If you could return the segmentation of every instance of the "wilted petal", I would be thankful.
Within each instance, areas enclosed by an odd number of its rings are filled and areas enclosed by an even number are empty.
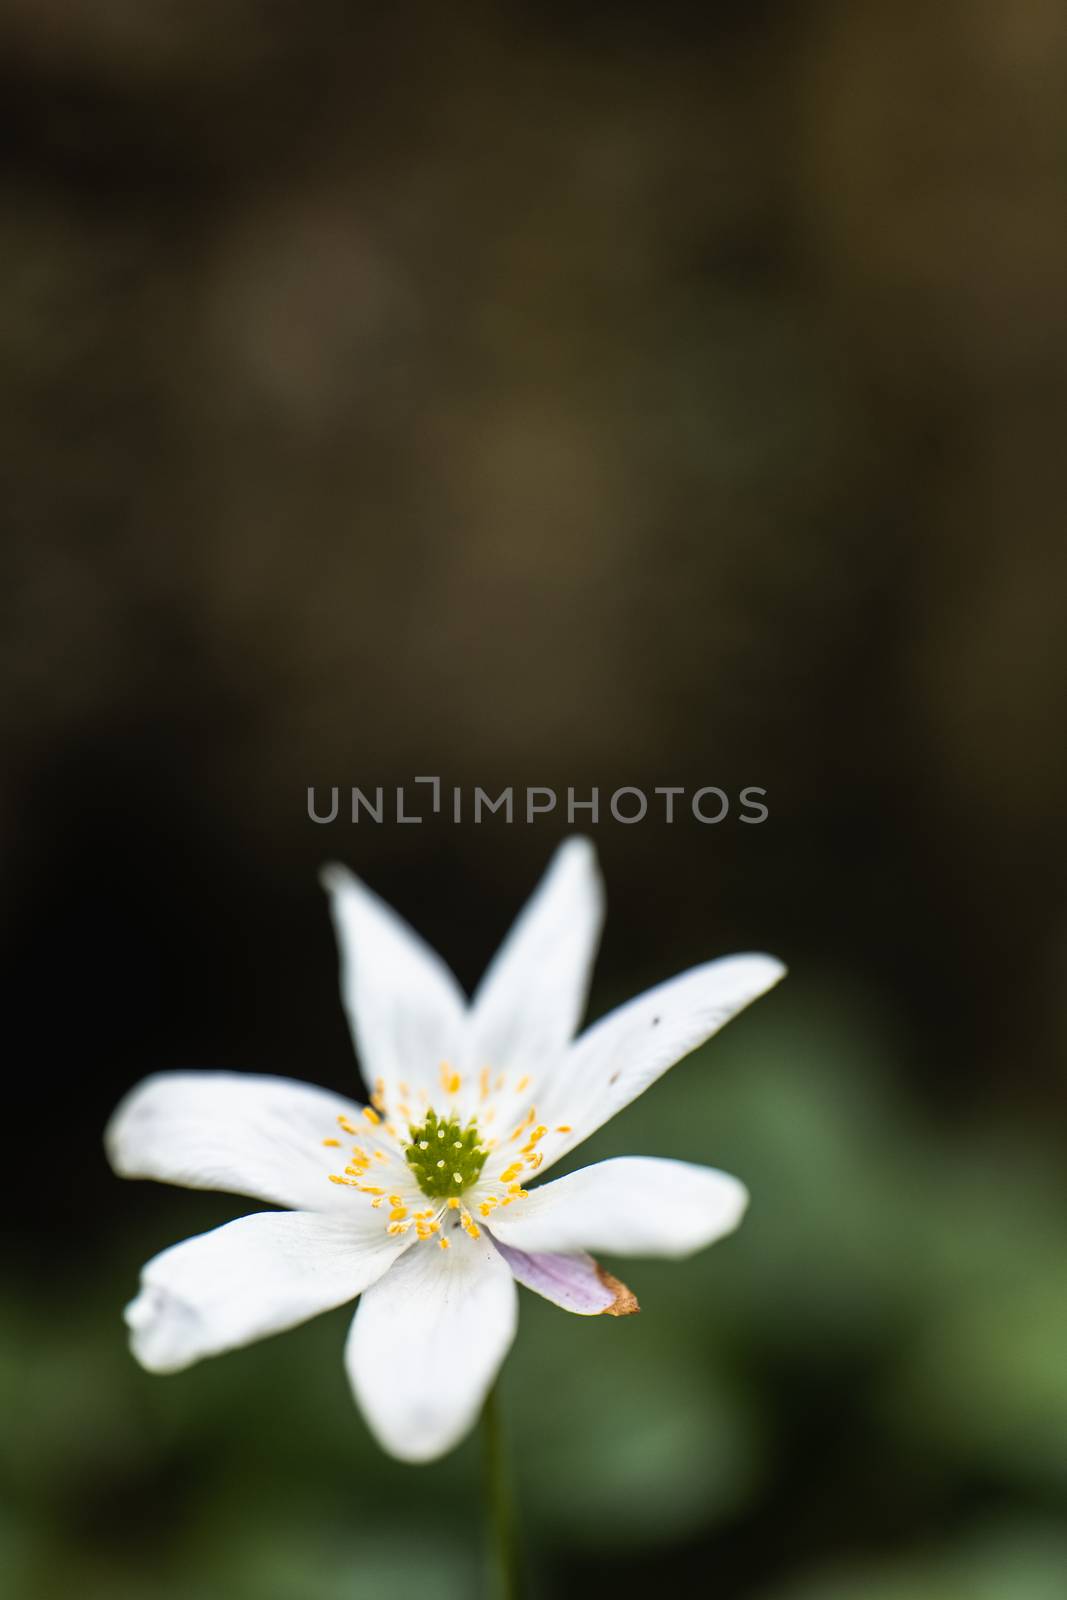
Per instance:
[[[492,1230],[498,1242],[531,1252],[603,1251],[610,1254],[682,1257],[706,1246],[737,1228],[747,1204],[747,1191],[738,1180],[714,1169],[673,1160],[634,1157],[614,1159],[595,1164],[532,1190],[527,1198],[493,1213]]]
[[[133,1352],[142,1365],[154,1372],[176,1372],[207,1356],[214,1355],[280,1331],[354,1298],[385,1272],[408,1242],[388,1235],[378,1219],[354,1214],[351,1218],[292,1212],[253,1214],[181,1243],[153,1258],[143,1270],[140,1294],[125,1310]]]
[[[360,1301],[347,1344],[346,1363],[357,1400],[381,1446],[399,1458],[415,1462],[431,1460],[453,1448],[472,1426],[515,1334],[518,1300],[510,1269],[484,1233],[476,1241],[455,1230],[451,1248],[443,1250],[430,1241],[413,1247]]]
[[[359,1119],[359,1105],[325,1090],[279,1077],[249,1074],[174,1072],[150,1076],[123,1098],[104,1133],[107,1152],[114,1170],[123,1177],[152,1179],[194,1188],[223,1190],[301,1209],[330,1210],[352,1200],[348,1193],[329,1182],[329,1173],[340,1171],[339,1150],[325,1145],[323,1140],[339,1136],[338,1116]]]
[[[599,1265],[593,1257],[583,1252],[569,1253],[526,1252],[495,1239],[495,1243],[517,1281],[563,1309],[579,1315],[628,1315],[640,1310],[636,1298],[628,1288]]]

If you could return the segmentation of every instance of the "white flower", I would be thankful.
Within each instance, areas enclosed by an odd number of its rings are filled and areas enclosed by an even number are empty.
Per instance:
[[[592,845],[578,837],[564,843],[468,1004],[450,970],[394,912],[343,868],[325,873],[340,950],[343,1000],[365,1076],[375,1086],[369,1107],[282,1077],[223,1073],[167,1073],[150,1077],[124,1098],[106,1132],[107,1151],[118,1174],[247,1195],[290,1209],[252,1214],[164,1251],[145,1266],[139,1295],[127,1309],[133,1353],[148,1370],[167,1373],[286,1328],[361,1295],[344,1356],[353,1391],[373,1431],[385,1449],[410,1462],[432,1459],[454,1446],[472,1425],[512,1340],[517,1321],[517,1280],[570,1312],[619,1315],[638,1309],[634,1297],[586,1252],[680,1257],[708,1245],[737,1227],[748,1199],[743,1184],[719,1171],[672,1160],[627,1157],[604,1161],[548,1183],[526,1187],[783,975],[782,964],[764,954],[734,956],[695,968],[612,1012],[575,1040],[602,919],[602,890]]]

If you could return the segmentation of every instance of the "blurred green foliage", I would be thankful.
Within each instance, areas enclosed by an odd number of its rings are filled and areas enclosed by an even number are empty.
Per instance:
[[[715,1534],[724,1549],[716,1592],[792,1600],[1060,1600],[1067,1565],[1067,1415],[1067,1219],[1062,1180],[1034,1143],[987,1126],[937,1125],[901,1096],[892,1025],[865,1000],[797,981],[670,1074],[580,1151],[581,1161],[629,1151],[708,1160],[741,1174],[752,1188],[752,1210],[737,1236],[687,1263],[611,1262],[641,1297],[642,1315],[622,1322],[570,1317],[527,1294],[503,1389],[529,1560],[542,1594],[562,1593],[583,1562],[639,1563]],[[0,1323],[4,1592],[28,1600],[69,1592],[93,1600],[351,1600],[366,1595],[467,1596],[477,1591],[481,1505],[477,1440],[429,1468],[408,1469],[378,1452],[351,1403],[340,1361],[347,1310],[170,1379],[145,1376],[126,1354],[119,1313],[141,1259],[170,1240],[239,1213],[241,1202],[177,1194],[163,1221],[139,1217],[138,1190],[129,1189],[129,1224],[107,1262],[79,1260],[73,1235],[47,1290],[7,1301]],[[761,1529],[759,1557],[743,1554],[750,1527]],[[921,1532],[902,1547],[901,1524]]]

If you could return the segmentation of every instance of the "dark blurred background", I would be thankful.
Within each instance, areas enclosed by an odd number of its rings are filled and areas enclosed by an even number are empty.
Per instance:
[[[714,953],[766,947],[790,962],[791,980],[581,1151],[670,1153],[738,1171],[755,1197],[741,1234],[687,1266],[626,1263],[643,1316],[606,1327],[525,1299],[505,1388],[536,1594],[712,1591],[723,1600],[1059,1600],[1067,1590],[1067,1191],[1063,1174],[1065,901],[1067,36],[1059,0],[729,0],[703,5],[417,4],[386,8],[239,0],[0,0],[3,726],[4,970],[10,984],[0,1356],[0,1588],[21,1600],[343,1600],[386,1593],[465,1599],[478,1585],[478,1450],[414,1471],[380,1456],[351,1405],[340,1363],[346,1313],[168,1380],[144,1376],[126,1354],[120,1311],[148,1254],[242,1210],[242,1202],[118,1183],[103,1164],[99,1132],[118,1094],[149,1070],[185,1065],[275,1071],[347,1088],[354,1077],[317,866],[339,856],[399,906],[472,983],[566,824],[313,825],[305,790],[440,776],[450,785],[766,787],[767,823],[598,825],[611,909],[593,1010]]]

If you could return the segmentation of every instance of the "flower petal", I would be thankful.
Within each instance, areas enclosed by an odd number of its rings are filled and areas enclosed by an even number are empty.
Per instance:
[[[569,1253],[527,1252],[505,1244],[497,1238],[494,1242],[517,1281],[563,1309],[581,1315],[628,1315],[640,1310],[636,1298],[628,1288],[604,1269],[589,1255],[583,1252]]]
[[[121,1177],[153,1179],[194,1188],[225,1190],[296,1208],[327,1212],[352,1201],[350,1193],[327,1180],[344,1163],[342,1153],[323,1142],[338,1135],[338,1116],[359,1119],[359,1105],[325,1090],[280,1077],[250,1074],[174,1072],[153,1075],[132,1090],[119,1105],[106,1128],[105,1144],[112,1166]]]
[[[577,1039],[538,1101],[538,1117],[551,1128],[562,1125],[567,1132],[545,1140],[542,1148],[546,1166],[559,1159],[644,1091],[663,1072],[717,1032],[728,1021],[785,976],[785,967],[769,955],[736,955],[708,963],[661,984],[605,1016]]]
[[[472,1426],[515,1333],[518,1300],[510,1269],[484,1233],[475,1241],[453,1230],[451,1248],[444,1250],[426,1241],[398,1260],[395,1268],[363,1296],[353,1322],[346,1350],[346,1363],[356,1398],[380,1445],[401,1459],[416,1462],[431,1460],[453,1448]]]
[[[428,1088],[436,1086],[442,1061],[457,1062],[463,1050],[467,1000],[447,965],[397,914],[347,870],[334,864],[323,871],[322,880],[330,895],[330,906],[340,951],[342,999],[365,1080],[370,1088],[381,1078],[391,1099],[401,1082]]]
[[[740,1181],[714,1169],[673,1160],[650,1158],[616,1158],[588,1167],[532,1190],[526,1199],[493,1213],[492,1232],[499,1243],[531,1252],[605,1251],[613,1254],[682,1257],[708,1245],[737,1228],[747,1204],[748,1195]]]
[[[154,1372],[177,1372],[200,1360],[280,1331],[354,1298],[387,1270],[408,1242],[388,1235],[378,1219],[281,1212],[250,1215],[167,1249],[145,1265],[139,1296],[125,1309],[133,1353],[143,1366]]]
[[[535,1073],[570,1043],[583,1014],[603,918],[603,890],[592,843],[576,836],[564,842],[488,968],[473,998],[470,1021],[472,1057],[469,1066]]]

